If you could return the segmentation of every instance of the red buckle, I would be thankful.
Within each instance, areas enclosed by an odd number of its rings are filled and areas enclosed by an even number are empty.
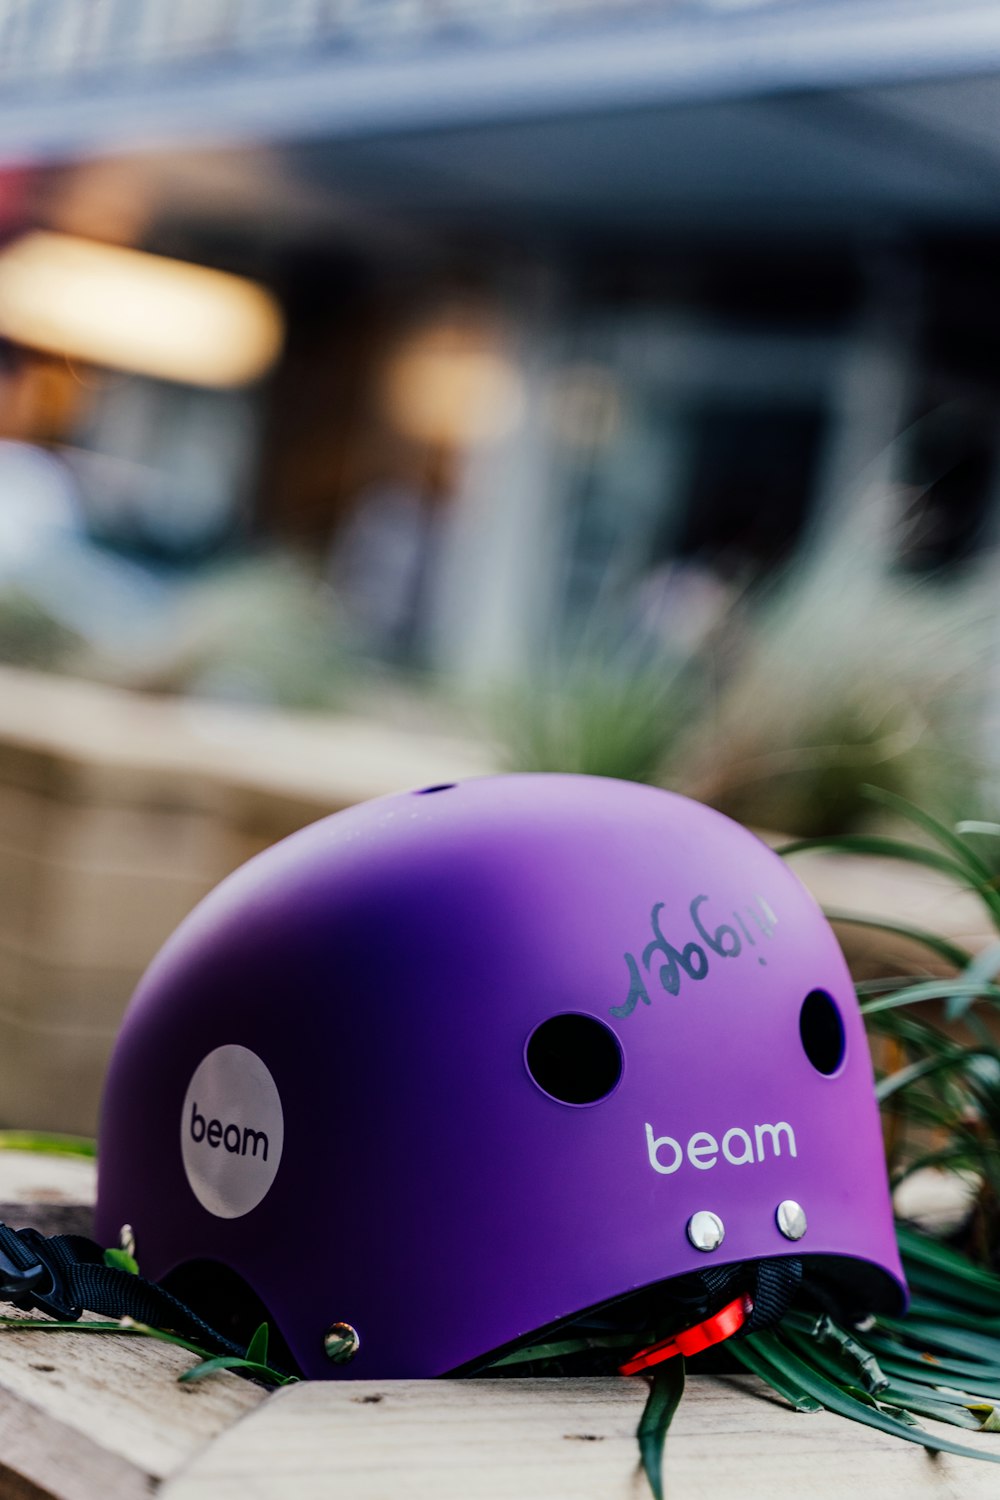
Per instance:
[[[659,1342],[640,1350],[621,1366],[619,1372],[624,1375],[633,1375],[679,1354],[694,1355],[729,1338],[743,1326],[752,1311],[753,1303],[749,1296],[742,1296],[728,1304],[710,1318]]]

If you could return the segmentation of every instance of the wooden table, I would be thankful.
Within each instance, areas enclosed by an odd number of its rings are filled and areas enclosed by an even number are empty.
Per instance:
[[[0,1334],[0,1500],[129,1500],[157,1493],[165,1500],[585,1500],[649,1500],[634,1436],[646,1392],[642,1381],[620,1379],[303,1383],[272,1394],[226,1373],[189,1387],[176,1382],[191,1357],[170,1346],[128,1335],[8,1331]],[[752,1377],[693,1377],[667,1443],[667,1500],[913,1500],[994,1500],[1000,1490],[999,1468],[926,1452],[828,1414],[797,1415]],[[32,1221],[49,1232],[82,1226],[94,1197],[94,1169],[80,1160],[0,1152],[0,1216],[18,1226]],[[1000,1453],[1000,1437],[970,1439]]]

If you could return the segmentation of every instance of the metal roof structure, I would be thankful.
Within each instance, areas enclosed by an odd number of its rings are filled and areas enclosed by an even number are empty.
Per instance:
[[[809,90],[896,84],[1000,71],[1000,7],[992,0],[452,0],[159,0],[0,0],[0,157],[5,161],[74,156],[196,141],[383,136],[418,130],[606,112]]]

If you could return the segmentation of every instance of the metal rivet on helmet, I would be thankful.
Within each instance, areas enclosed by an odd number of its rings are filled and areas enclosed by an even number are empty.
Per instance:
[[[355,1357],[360,1348],[360,1336],[352,1325],[338,1321],[330,1326],[324,1336],[324,1350],[328,1359],[335,1364],[347,1363]]]
[[[699,1211],[691,1216],[686,1227],[687,1238],[695,1248],[705,1252],[713,1251],[721,1245],[725,1236],[725,1228],[721,1219],[712,1211]]]
[[[807,1220],[802,1205],[791,1199],[782,1201],[778,1206],[775,1215],[778,1228],[782,1235],[789,1240],[796,1241],[803,1237],[807,1228]]]

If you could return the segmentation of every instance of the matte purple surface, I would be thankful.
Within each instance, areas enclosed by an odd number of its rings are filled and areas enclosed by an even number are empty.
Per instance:
[[[329,817],[281,842],[226,879],[181,926],[147,971],[128,1012],[108,1075],[100,1140],[98,1232],[107,1245],[130,1222],[144,1274],[157,1278],[185,1260],[216,1259],[236,1269],[265,1301],[307,1375],[373,1378],[436,1376],[584,1307],[681,1272],[774,1255],[852,1256],[885,1274],[869,1278],[887,1307],[903,1297],[868,1050],[849,974],[821,911],[787,866],[751,834],[721,815],[669,792],[597,778],[531,775],[474,780],[431,795],[403,793]],[[238,1219],[217,1219],[198,1204],[183,1171],[179,1142],[184,1093],[202,1057],[223,1044],[240,1044],[263,1058],[283,1099],[285,1148],[273,1186],[258,1207]],[[595,1015],[616,1031],[626,1060],[620,1086],[601,1103],[573,1107],[546,1096],[526,1072],[524,1041],[543,1019],[566,1010]],[[644,1127],[677,1140],[782,1122],[793,1127],[798,1155],[765,1147],[761,1162],[653,1170]],[[834,998],[846,1031],[846,1057],[833,1077],[819,1074],[805,1055],[798,1028],[802,1000],[818,987]],[[658,902],[663,933],[680,949],[698,942],[709,971],[669,994],[642,958]],[[690,1247],[684,1226],[697,1209],[714,1210],[726,1225],[725,1244],[709,1256]],[[322,1334],[336,1320],[358,1328],[362,1350],[350,1365],[333,1368],[323,1355]],[[704,895],[697,913],[710,933],[726,922],[741,936],[738,956],[714,953],[695,930],[690,904]],[[779,1234],[774,1211],[787,1198],[804,1205],[809,1230],[797,1245]],[[650,1000],[616,1018],[630,988],[625,953],[634,955]],[[777,920],[768,938],[746,912],[763,900]],[[732,919],[742,912],[751,944]]]

